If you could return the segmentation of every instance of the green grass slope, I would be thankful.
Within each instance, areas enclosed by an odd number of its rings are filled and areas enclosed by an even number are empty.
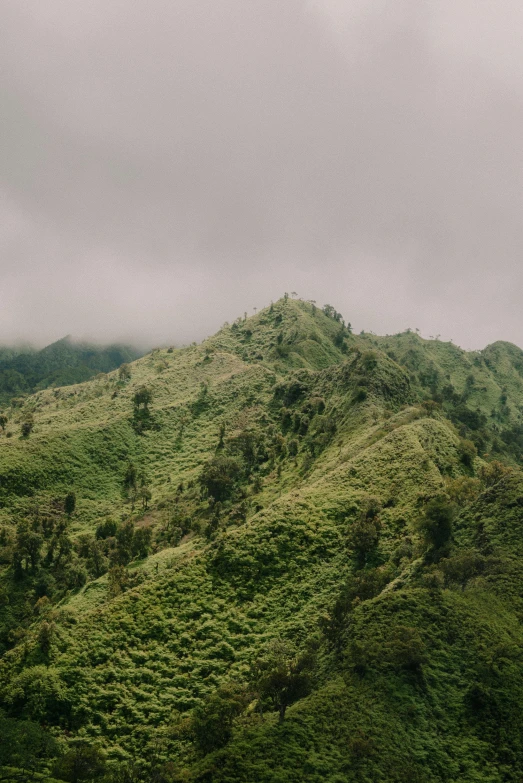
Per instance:
[[[523,393],[521,351],[503,342],[474,355],[409,333],[387,338],[352,335],[332,309],[284,298],[252,318],[240,319],[197,347],[156,351],[131,364],[130,376],[114,373],[77,386],[41,391],[10,411],[0,443],[0,706],[11,719],[43,725],[70,754],[80,741],[107,754],[105,778],[186,781],[517,781],[523,774],[521,674],[523,572],[520,566],[523,493],[518,434]],[[297,655],[313,649],[311,674],[279,723],[274,698],[256,680],[256,661],[283,642]],[[21,430],[30,415],[33,427],[27,436]],[[64,499],[75,491],[74,509]]]

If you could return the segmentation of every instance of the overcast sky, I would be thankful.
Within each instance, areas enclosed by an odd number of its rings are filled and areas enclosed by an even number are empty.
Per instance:
[[[22,339],[45,343],[70,333],[106,341],[125,337],[147,343],[186,342],[211,334],[223,323],[288,291],[334,305],[359,330],[393,333],[409,326],[474,349],[501,338],[523,345],[523,5],[520,0],[103,0],[0,0],[0,342]]]

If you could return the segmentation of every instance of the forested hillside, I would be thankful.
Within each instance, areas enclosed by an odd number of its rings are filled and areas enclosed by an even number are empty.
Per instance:
[[[0,732],[10,739],[0,747],[6,778],[42,773],[45,779],[222,783],[483,782],[520,781],[523,777],[523,421],[523,351],[501,342],[474,353],[409,332],[393,336],[355,335],[334,308],[285,297],[251,318],[240,318],[198,346],[157,350],[123,368],[74,386],[40,390],[3,411],[0,425]]]
[[[7,404],[14,398],[53,386],[63,386],[83,382],[102,372],[109,372],[119,367],[122,363],[135,360],[141,355],[140,351],[129,346],[115,345],[104,347],[74,342],[69,338],[64,338],[40,350],[36,350],[29,347],[22,349],[0,347],[0,404]]]

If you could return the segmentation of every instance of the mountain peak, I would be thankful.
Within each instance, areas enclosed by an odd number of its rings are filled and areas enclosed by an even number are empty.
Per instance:
[[[344,325],[340,315],[333,308],[321,309],[311,302],[284,297],[250,317],[246,314],[220,330],[217,335],[208,339],[204,345],[210,349],[234,352],[246,361],[256,361],[267,363],[283,372],[296,368],[320,369],[343,360],[351,339],[350,327]]]

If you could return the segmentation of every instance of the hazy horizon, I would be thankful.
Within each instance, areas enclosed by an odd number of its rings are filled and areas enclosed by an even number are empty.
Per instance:
[[[124,341],[143,346],[197,342],[247,310],[264,307],[287,291],[334,306],[356,329],[387,335],[418,327],[424,337],[438,334],[469,350],[503,339],[523,346],[520,294],[523,284],[521,207],[523,192],[523,56],[518,33],[523,24],[523,5],[507,0],[501,9],[483,0],[444,0],[432,4],[409,0],[286,0],[155,1],[89,0],[84,3],[1,0],[2,146],[0,153],[0,345],[27,342],[42,346],[68,335],[105,344]]]
[[[63,340],[68,340],[77,345],[83,344],[106,348],[112,346],[127,346],[141,351],[145,354],[158,347],[169,347],[184,348],[194,343],[199,344],[207,338],[212,336],[227,324],[232,324],[236,318],[244,318],[246,311],[220,324],[214,331],[195,340],[184,342],[179,342],[167,340],[157,342],[137,339],[125,336],[110,340],[99,339],[71,334],[64,335],[49,342],[16,340],[10,343],[0,343],[0,349],[40,350]],[[488,347],[491,343],[475,348],[466,348],[455,342],[452,338],[446,339],[439,334],[431,335],[423,334],[419,328],[406,326],[403,330],[391,333],[387,332],[377,333],[372,330],[359,329],[347,319],[351,326],[354,334],[364,333],[381,337],[391,337],[409,331],[415,333],[424,340],[437,340],[443,342],[451,342],[459,348],[469,351],[482,350]],[[270,303],[264,307],[256,309],[252,312],[247,312],[247,318],[251,317],[265,309],[269,309]],[[323,307],[314,300],[305,300],[300,297],[289,297],[295,301],[302,301],[307,302],[314,301],[317,307]],[[502,342],[511,342],[509,341],[498,340]],[[523,350],[523,346],[519,346]]]

